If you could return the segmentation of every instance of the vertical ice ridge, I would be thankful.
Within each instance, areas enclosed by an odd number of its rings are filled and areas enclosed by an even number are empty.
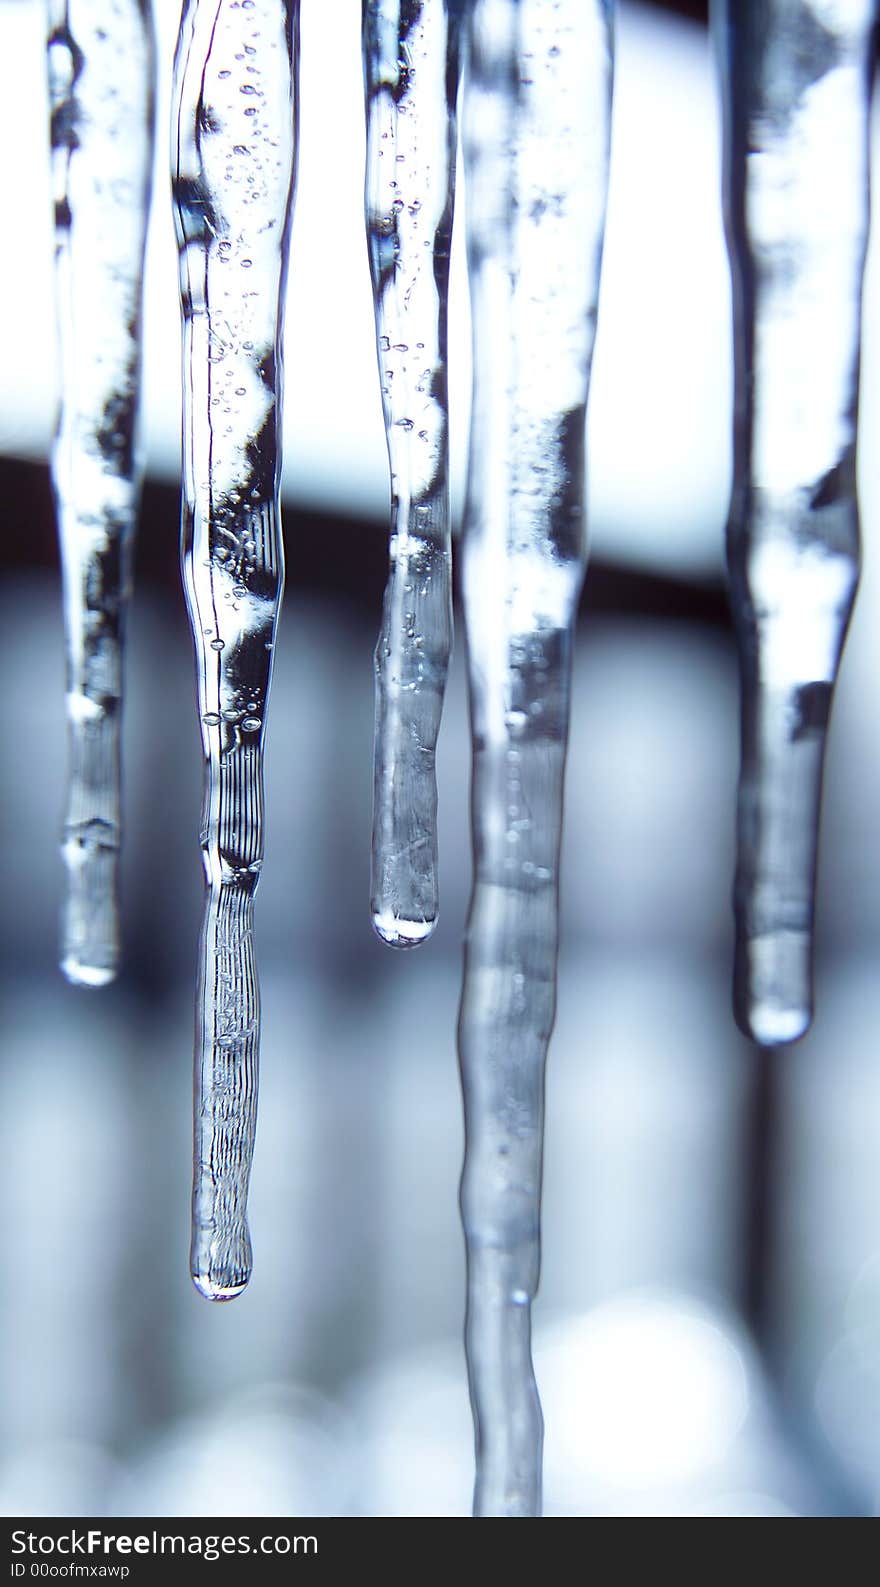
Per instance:
[[[252,1259],[246,1205],[255,1134],[259,1051],[259,991],[253,939],[253,899],[264,857],[263,752],[275,637],[283,590],[283,553],[278,496],[280,471],[281,339],[297,137],[298,2],[292,0],[186,0],[176,55],[172,164],[183,320],[183,463],[182,566],[195,649],[205,773],[202,846],[206,885],[196,1010],[192,1275],[198,1289],[211,1300],[229,1300],[248,1283]]]
[[[61,555],[66,651],[68,770],[62,848],[67,884],[61,924],[61,964],[70,981],[93,986],[107,983],[117,972],[120,942],[117,895],[120,836],[120,734],[124,625],[132,578],[132,555],[141,479],[137,432],[140,376],[142,275],[152,167],[154,72],[153,32],[147,0],[49,0],[47,46],[55,233],[55,289],[60,361],[60,401],[51,465]]]
[[[416,946],[432,932],[438,912],[435,754],[452,641],[451,568],[448,480],[447,311],[450,242],[453,217],[461,9],[458,0],[363,0],[363,49],[367,131],[365,207],[392,498],[390,562],[381,629],[375,655],[376,703],[371,910],[376,933],[395,947]]]
[[[725,119],[725,220],[733,281],[735,358],[734,477],[728,531],[728,567],[741,673],[741,744],[735,913],[734,1010],[743,1032],[769,1046],[803,1036],[812,1018],[813,924],[823,761],[833,691],[858,581],[860,539],[855,466],[862,279],[868,228],[868,136],[874,0],[750,0],[742,6],[717,5]]]
[[[214,881],[209,887],[204,920],[197,1005],[195,1146],[191,1270],[196,1287],[209,1299],[231,1299],[246,1286],[251,1272],[251,1246],[247,1220],[247,1197],[256,1126],[259,1049],[259,991],[253,936],[253,894],[256,876]],[[227,796],[233,800],[244,792],[241,784],[246,778],[257,793],[262,776],[259,751],[253,750],[241,776],[228,779]],[[255,845],[261,841],[253,823]]]
[[[461,1198],[468,1267],[466,1343],[477,1452],[476,1515],[535,1516],[541,1504],[542,1417],[531,1359],[530,1308],[538,1283],[545,1057],[555,1015],[558,930],[558,875],[570,693],[572,633],[586,559],[584,512],[585,418],[595,329],[607,183],[612,69],[611,5],[568,0],[550,8],[539,0],[477,0],[470,11],[464,121],[468,251],[474,333],[475,382],[463,554],[463,578],[473,744],[472,807],[474,882],[467,932],[458,1038],[467,1131]]]

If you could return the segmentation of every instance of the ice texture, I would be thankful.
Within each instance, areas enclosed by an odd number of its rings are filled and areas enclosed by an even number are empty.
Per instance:
[[[376,703],[371,911],[375,930],[390,945],[409,948],[425,940],[434,928],[438,914],[435,755],[452,642],[451,557],[448,474],[447,319],[450,244],[453,219],[461,8],[444,0],[363,0],[363,49],[367,128],[366,216],[383,406],[391,474],[390,563],[381,630],[375,653]]]
[[[194,640],[205,776],[201,840],[206,886],[196,1009],[192,1277],[207,1299],[226,1300],[242,1291],[252,1271],[247,1198],[256,1123],[260,1014],[252,909],[264,855],[263,756],[276,629],[283,589],[283,551],[279,510],[283,311],[297,139],[298,2],[287,0],[185,0],[175,61],[172,167],[183,320],[183,575]]]
[[[861,294],[868,227],[868,119],[872,65],[873,0],[747,0],[718,6],[715,17],[723,82],[725,159],[725,219],[733,282],[735,357],[734,478],[727,537],[731,600],[740,658],[742,711],[736,883],[735,1015],[744,1032],[766,1046],[796,1041],[810,1025],[817,847],[824,752],[834,687],[859,575],[860,542],[856,466]]]
[[[55,297],[60,360],[59,409],[51,465],[61,556],[65,635],[68,768],[62,848],[67,883],[61,925],[61,967],[72,983],[95,987],[113,980],[119,963],[118,868],[121,828],[120,730],[123,689],[123,645],[142,472],[138,438],[143,260],[150,199],[154,122],[154,53],[151,18],[147,0],[49,0],[47,41],[55,247]]]
[[[463,129],[475,380],[463,549],[463,581],[473,742],[472,815],[474,881],[467,930],[458,1040],[467,1129],[461,1204],[467,1251],[467,1357],[476,1435],[475,1513],[482,1516],[535,1516],[541,1503],[542,1416],[531,1360],[531,1304],[538,1283],[545,1057],[555,1015],[558,931],[559,856],[569,712],[573,628],[585,566],[585,420],[595,330],[607,184],[612,73],[612,6],[591,0],[477,0],[469,10]]]

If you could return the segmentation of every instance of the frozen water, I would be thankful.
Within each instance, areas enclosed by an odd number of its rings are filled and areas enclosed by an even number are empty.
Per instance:
[[[855,470],[862,279],[868,231],[868,132],[874,16],[873,0],[752,0],[740,6],[717,6],[725,107],[725,209],[734,291],[735,347],[734,481],[728,529],[728,562],[742,683],[742,735],[735,904],[736,921],[735,1014],[742,1029],[763,1045],[789,1043],[804,1034],[812,1018],[812,966],[817,848],[824,753],[834,686],[859,576],[859,523]]]
[[[263,746],[276,630],[283,588],[283,556],[278,497],[280,465],[281,336],[296,145],[298,0],[221,0],[219,5],[186,0],[176,56],[172,162],[183,318],[183,573],[195,645],[205,776],[202,846],[206,883],[196,1014],[192,1276],[207,1299],[228,1300],[244,1289],[251,1271],[251,1249],[246,1206],[256,1121],[260,1012],[253,932],[253,900],[263,861]]]
[[[459,1037],[467,1147],[460,1195],[469,1266],[466,1341],[477,1450],[476,1514],[532,1516],[540,1509],[542,1419],[531,1359],[531,1304],[538,1282],[545,1056],[555,1014],[558,925],[558,866],[569,711],[572,632],[586,558],[584,514],[585,420],[596,318],[608,166],[612,62],[611,5],[568,0],[549,8],[538,0],[477,0],[470,11],[464,125],[468,250],[474,331],[475,383],[463,552],[463,576],[473,742],[472,803],[474,882],[467,932]]]
[[[429,936],[437,919],[436,747],[452,640],[447,371],[447,312],[456,151],[456,104],[459,77],[460,5],[443,0],[366,0],[362,16],[367,130],[366,214],[384,416],[391,472],[391,554],[382,625],[375,656],[376,706],[371,917],[379,937],[397,947],[415,946]]]
[[[141,476],[137,428],[140,387],[142,271],[149,206],[153,135],[154,58],[151,20],[147,0],[50,0],[47,44],[55,227],[55,291],[60,360],[60,406],[51,461],[61,553],[66,649],[68,772],[62,850],[67,880],[61,932],[61,967],[70,981],[95,988],[113,980],[119,960],[117,872],[120,837],[120,733],[124,625],[132,577],[132,561]]]

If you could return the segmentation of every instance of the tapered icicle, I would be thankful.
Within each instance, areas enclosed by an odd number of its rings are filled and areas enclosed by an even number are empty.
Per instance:
[[[399,947],[416,946],[432,932],[438,912],[435,753],[452,642],[451,565],[448,482],[447,301],[454,192],[461,0],[363,0],[363,48],[367,127],[366,219],[375,308],[377,343],[392,486],[391,556],[381,632],[376,651],[376,708],[371,909],[375,930],[386,942]]]
[[[725,105],[725,209],[734,288],[735,372],[734,482],[728,532],[728,562],[742,683],[742,734],[736,887],[735,1014],[743,1031],[766,1045],[794,1041],[811,1024],[814,897],[823,760],[832,694],[859,575],[859,530],[855,462],[862,278],[868,227],[868,119],[874,0],[746,0],[717,7]]]
[[[252,1269],[246,1206],[256,1120],[260,1011],[253,936],[253,900],[263,859],[263,747],[276,628],[283,588],[283,553],[279,512],[282,320],[296,147],[299,0],[185,0],[175,64],[172,162],[183,318],[183,573],[195,644],[205,775],[202,845],[206,885],[196,1016],[194,1177],[191,1270],[196,1287],[210,1300],[227,1300],[243,1290]]]
[[[458,1036],[466,1118],[466,1151],[461,1193],[468,1271],[466,1342],[477,1451],[476,1514],[530,1516],[540,1509],[542,1419],[531,1359],[530,1308],[538,1281],[545,1055],[555,1013],[558,924],[558,865],[569,710],[572,632],[585,563],[584,490],[585,418],[594,337],[607,182],[612,64],[611,5],[589,0],[476,0],[471,14],[464,122],[468,247],[474,332],[475,385],[464,545],[464,587],[473,741],[473,885]]]
[[[141,479],[137,432],[140,375],[142,275],[152,169],[154,62],[152,30],[147,0],[48,0],[48,61],[55,224],[55,281],[61,369],[59,417],[51,460],[60,544],[64,600],[68,742],[68,777],[62,851],[67,874],[61,933],[61,966],[72,983],[100,987],[117,974],[120,940],[117,897],[120,836],[120,735],[124,624],[132,577],[133,547]]]

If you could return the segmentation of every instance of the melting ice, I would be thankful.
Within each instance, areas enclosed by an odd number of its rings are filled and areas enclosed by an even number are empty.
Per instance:
[[[120,739],[124,626],[132,578],[133,547],[141,479],[137,426],[140,388],[142,276],[152,168],[154,65],[151,19],[146,0],[50,0],[47,44],[55,231],[55,293],[61,369],[59,413],[51,463],[61,555],[66,649],[68,771],[62,852],[67,876],[61,935],[61,968],[73,983],[102,986],[116,975],[120,944],[117,897],[120,832]]]
[[[802,1036],[811,1021],[814,900],[823,761],[833,690],[859,575],[859,528],[855,464],[862,279],[868,231],[868,119],[872,65],[873,0],[750,0],[742,5],[716,7],[725,115],[725,208],[735,307],[735,384],[734,482],[728,529],[728,562],[742,683],[742,734],[736,887],[735,1013],[742,1030],[768,1046]]]
[[[281,338],[297,136],[298,0],[185,0],[175,61],[172,169],[183,320],[183,574],[195,646],[205,777],[202,847],[206,884],[196,1014],[192,1277],[207,1299],[228,1300],[244,1288],[252,1271],[247,1201],[256,1119],[260,1013],[253,933],[253,902],[263,860],[263,752],[276,629],[283,588],[283,554],[278,496],[280,468]]]
[[[442,0],[364,0],[363,49],[367,126],[366,220],[375,309],[377,345],[392,488],[391,554],[382,625],[375,656],[376,708],[371,909],[376,933],[395,947],[417,946],[433,931],[438,912],[435,754],[452,641],[451,564],[448,475],[447,308],[456,151],[456,101],[459,77],[460,5]]]
[[[474,880],[467,932],[458,1038],[467,1130],[461,1195],[468,1273],[466,1340],[477,1453],[475,1513],[487,1516],[535,1516],[541,1501],[542,1418],[531,1358],[531,1303],[538,1283],[545,1057],[555,1015],[558,921],[558,874],[574,619],[586,560],[584,512],[585,421],[595,328],[607,185],[612,69],[611,6],[590,0],[476,0],[469,12],[464,132],[468,256],[474,332],[475,382],[463,551],[463,579],[473,741],[472,808]]]

